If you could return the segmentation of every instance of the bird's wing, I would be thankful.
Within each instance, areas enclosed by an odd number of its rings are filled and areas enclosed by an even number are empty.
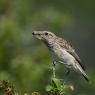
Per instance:
[[[58,38],[58,41],[57,41],[62,48],[66,48],[64,49],[75,58],[82,68],[84,71],[85,69],[81,61],[81,60],[73,48],[71,44],[67,41],[61,38]]]

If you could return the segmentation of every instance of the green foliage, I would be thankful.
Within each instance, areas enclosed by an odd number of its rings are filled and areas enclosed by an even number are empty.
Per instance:
[[[19,93],[15,91],[13,84],[12,84],[8,81],[2,80],[4,81],[0,81],[0,95],[21,95]],[[32,95],[41,95],[37,92],[32,92]],[[29,95],[31,94],[25,93],[22,95]]]
[[[73,85],[71,85],[63,84],[59,79],[53,78],[52,81],[51,85],[47,85],[46,87],[46,91],[51,93],[51,95],[64,95],[64,93],[66,93],[70,90],[72,90],[73,92],[74,88]]]
[[[93,84],[89,86],[85,81],[85,80],[81,79],[76,75],[71,73],[71,76],[67,79],[76,86],[76,91],[75,89],[73,95],[95,95],[95,68],[94,70],[95,64],[94,55],[95,43],[95,12],[95,1],[93,0],[74,0],[73,2],[70,0],[0,0],[0,80],[10,80],[16,86],[17,92],[23,95],[26,93],[32,94],[30,93],[36,90],[36,91],[41,93],[41,95],[45,95],[47,93],[44,91],[44,87],[48,84],[49,79],[52,75],[51,68],[52,58],[51,60],[50,55],[46,47],[39,41],[34,38],[33,38],[32,34],[33,30],[48,30],[56,33],[57,35],[62,36],[67,39],[71,41],[74,45],[80,56],[83,60],[83,64],[85,64],[88,75],[93,81]],[[65,71],[61,65],[58,66],[60,67],[55,69],[57,69],[58,77],[63,77]],[[57,87],[61,89],[61,86],[60,81],[58,82],[55,81],[59,81],[55,79],[53,80]],[[52,86],[54,88],[55,88],[53,83],[51,83],[50,90]]]
[[[65,95],[63,94],[68,92],[66,91],[72,90],[73,92],[74,89],[72,85],[68,85],[62,84],[60,80],[55,78],[52,79],[52,84],[51,85],[47,85],[46,87],[46,91],[51,93],[51,95]],[[17,92],[16,91],[14,88],[13,84],[12,84],[8,81],[2,80],[4,81],[0,81],[0,95],[21,95]],[[32,95],[41,95],[37,92],[32,92]],[[25,95],[29,95],[31,94],[25,93],[23,94]]]

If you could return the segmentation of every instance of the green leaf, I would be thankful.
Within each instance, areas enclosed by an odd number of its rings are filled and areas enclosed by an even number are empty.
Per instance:
[[[48,92],[52,90],[54,88],[50,85],[47,85],[46,88],[47,93]]]
[[[59,79],[53,78],[52,81],[53,87],[60,89],[61,87],[61,81]]]
[[[70,85],[64,85],[64,90],[68,90],[66,89],[71,90],[73,91],[74,89],[74,87],[71,83]]]

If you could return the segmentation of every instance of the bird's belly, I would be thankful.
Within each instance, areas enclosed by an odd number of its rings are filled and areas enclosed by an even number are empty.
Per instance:
[[[72,65],[70,64],[74,63],[75,58],[65,50],[61,49],[63,50],[59,50],[59,51],[53,53],[54,59],[59,62],[65,64],[63,63],[67,63],[67,65]]]

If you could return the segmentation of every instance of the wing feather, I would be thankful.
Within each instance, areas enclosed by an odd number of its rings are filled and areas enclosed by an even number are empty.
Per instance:
[[[84,71],[85,69],[81,61],[81,60],[75,51],[72,45],[67,41],[62,38],[58,38],[57,41],[59,45],[63,48],[65,48],[65,50],[73,56],[80,65],[81,66]]]

